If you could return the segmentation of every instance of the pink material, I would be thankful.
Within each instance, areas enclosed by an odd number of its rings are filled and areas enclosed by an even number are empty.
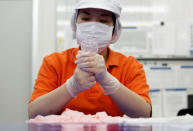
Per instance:
[[[113,117],[109,116],[104,112],[99,112],[94,115],[85,115],[85,114],[81,112],[75,111],[68,109],[67,109],[60,115],[55,115],[41,116],[39,115],[34,118],[29,120],[30,123],[118,123],[121,118],[122,117]]]

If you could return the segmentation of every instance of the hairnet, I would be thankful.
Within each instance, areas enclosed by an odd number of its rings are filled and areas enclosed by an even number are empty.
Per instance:
[[[111,12],[115,14],[116,18],[116,22],[115,24],[113,36],[111,42],[111,43],[115,43],[119,38],[121,31],[121,24],[119,18],[120,18],[121,10],[122,9],[120,4],[120,0],[76,0],[75,10],[71,20],[71,24],[73,32],[73,38],[77,37],[75,36],[76,28],[76,20],[78,15],[78,11],[79,9],[90,8],[103,9]]]

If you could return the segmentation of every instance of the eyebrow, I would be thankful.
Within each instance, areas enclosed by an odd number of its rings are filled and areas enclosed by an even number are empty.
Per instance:
[[[108,14],[101,14],[101,16],[106,17],[112,17]]]
[[[88,15],[90,15],[90,13],[86,11],[80,11],[80,13]],[[111,15],[107,14],[101,14],[102,17],[111,17]]]
[[[79,13],[87,14],[85,15],[90,15],[90,13],[86,11],[82,11]]]

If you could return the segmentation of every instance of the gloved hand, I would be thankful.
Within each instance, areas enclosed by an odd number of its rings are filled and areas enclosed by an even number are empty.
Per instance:
[[[80,69],[87,72],[94,73],[95,75],[96,80],[100,85],[103,90],[104,94],[113,94],[118,89],[120,84],[118,80],[109,73],[106,68],[105,63],[103,56],[96,53],[87,52],[81,51],[79,51],[77,56],[77,60],[75,62]]]
[[[86,72],[81,70],[81,69],[77,67],[73,75],[70,79],[68,79],[66,83],[67,89],[71,96],[74,98],[81,92],[89,89],[96,83],[95,77],[93,73]]]

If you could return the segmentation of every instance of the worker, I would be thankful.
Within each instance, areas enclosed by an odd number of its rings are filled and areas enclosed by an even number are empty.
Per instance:
[[[126,115],[133,118],[142,117],[150,117],[152,108],[149,96],[149,87],[147,83],[143,67],[143,65],[137,61],[133,56],[126,56],[118,52],[112,50],[109,46],[117,41],[120,35],[121,30],[120,17],[122,8],[119,0],[77,0],[74,13],[71,21],[73,33],[73,37],[77,40],[77,48],[71,48],[59,53],[54,53],[45,57],[39,71],[31,98],[28,105],[29,118],[33,118],[38,115],[42,115],[44,116],[54,114],[61,114],[66,109],[76,110],[88,114],[95,114],[98,112],[105,112],[111,116],[121,116]]]

